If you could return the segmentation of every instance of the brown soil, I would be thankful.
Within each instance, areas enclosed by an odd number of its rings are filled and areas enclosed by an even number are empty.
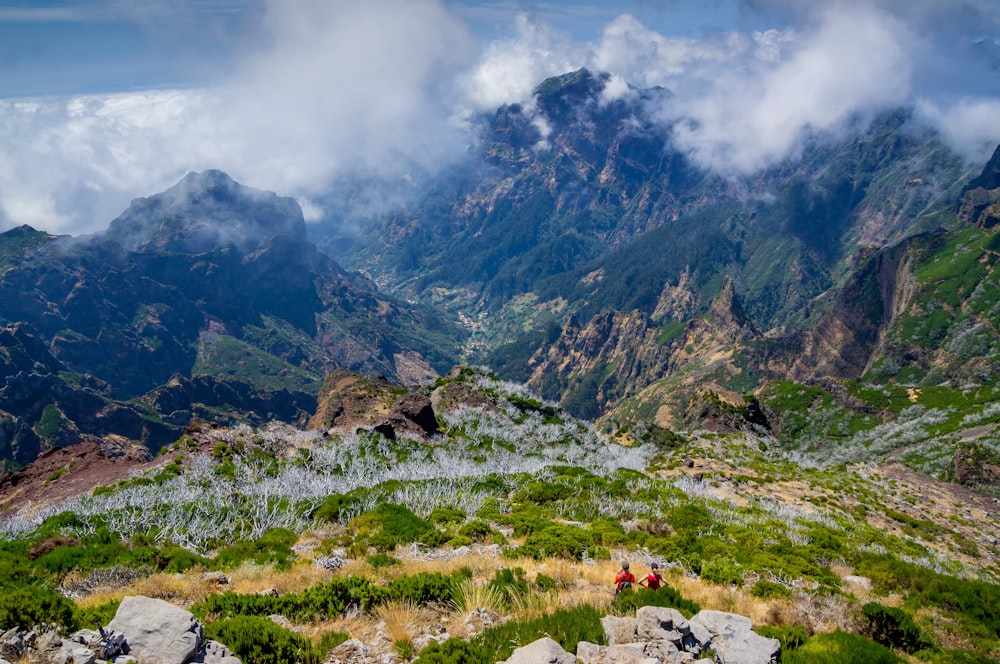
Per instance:
[[[13,513],[27,508],[38,509],[58,504],[68,499],[85,494],[100,486],[109,485],[132,476],[136,472],[167,463],[167,458],[144,461],[132,458],[108,455],[95,442],[84,442],[65,448],[55,448],[48,450],[20,471],[4,474],[0,479],[0,512]]]

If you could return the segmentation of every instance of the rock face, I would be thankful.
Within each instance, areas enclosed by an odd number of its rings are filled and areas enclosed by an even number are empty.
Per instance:
[[[778,661],[781,643],[776,639],[766,639],[753,632],[750,619],[739,615],[715,611],[701,611],[689,621],[673,608],[645,606],[638,609],[635,618],[605,617],[602,621],[608,645],[604,646],[580,641],[575,657],[565,652],[556,642],[547,637],[516,650],[506,664],[550,663],[611,664],[689,664],[696,661],[714,662],[710,659],[696,660],[709,647],[715,652],[715,664],[772,664]]]
[[[348,370],[338,370],[328,376],[320,393],[316,414],[309,421],[309,427],[325,430],[335,427],[375,430],[391,440],[403,435],[408,435],[423,439],[438,432],[437,422],[430,397],[417,393],[411,393],[405,388],[391,384],[385,379],[374,380]]]

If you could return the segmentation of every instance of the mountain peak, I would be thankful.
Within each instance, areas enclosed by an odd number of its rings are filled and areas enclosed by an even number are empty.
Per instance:
[[[189,172],[179,183],[159,194],[134,200],[128,209],[111,223],[107,236],[134,251],[164,250],[185,253],[202,253],[228,247],[234,248],[242,253],[249,253],[265,245],[275,236],[283,236],[297,243],[306,241],[305,224],[301,209],[293,199],[243,186],[218,169],[200,172]]]

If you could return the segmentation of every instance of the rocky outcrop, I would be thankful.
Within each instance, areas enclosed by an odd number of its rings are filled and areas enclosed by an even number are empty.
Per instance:
[[[374,380],[348,370],[337,370],[328,376],[320,393],[317,411],[309,421],[309,427],[324,430],[339,427],[373,430],[391,439],[405,435],[423,439],[438,433],[438,426],[430,397],[417,393],[411,393],[407,389],[390,383],[384,378]]]
[[[963,189],[961,203],[958,213],[959,219],[984,228],[991,228],[1000,223],[1000,146],[998,146],[989,162],[985,166],[980,175],[969,182],[967,186]]]
[[[107,627],[80,630],[63,639],[54,631],[12,629],[0,636],[0,657],[15,661],[23,659],[39,664],[241,664],[241,660],[220,643],[204,639],[202,625],[190,612],[161,600],[138,596],[127,596],[122,601],[115,617]]]
[[[608,645],[579,642],[575,656],[566,652],[551,638],[546,637],[518,649],[506,660],[506,664],[524,664],[540,662],[555,664],[687,664],[697,661],[719,664],[772,664],[779,661],[780,643],[777,639],[764,638],[754,632],[749,618],[719,611],[701,611],[689,620],[673,608],[645,606],[638,609],[635,618],[606,617],[602,622]],[[709,649],[714,653],[714,659],[699,658]]]

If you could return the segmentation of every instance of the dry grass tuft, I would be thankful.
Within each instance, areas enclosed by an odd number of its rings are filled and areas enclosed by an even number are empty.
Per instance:
[[[504,610],[504,599],[501,593],[495,588],[484,583],[477,583],[475,579],[466,579],[460,585],[455,595],[454,603],[457,611],[463,616],[478,609],[483,609],[490,612],[499,613]]]
[[[548,559],[538,566],[537,572],[542,573],[554,579],[559,589],[568,589],[573,587],[576,581],[582,577],[579,564],[563,559]]]
[[[411,642],[413,628],[420,616],[420,609],[416,604],[410,601],[394,601],[377,607],[376,614],[384,624],[384,633],[393,642]]]
[[[290,570],[279,571],[270,566],[261,566],[250,563],[228,572],[230,582],[227,589],[237,593],[251,594],[274,588],[280,595],[289,592],[299,592],[312,585],[331,579],[334,574],[313,564],[302,564],[293,566]]]
[[[512,614],[516,620],[532,620],[554,612],[566,606],[561,595],[557,592],[537,593],[532,592],[520,597],[514,597]]]

